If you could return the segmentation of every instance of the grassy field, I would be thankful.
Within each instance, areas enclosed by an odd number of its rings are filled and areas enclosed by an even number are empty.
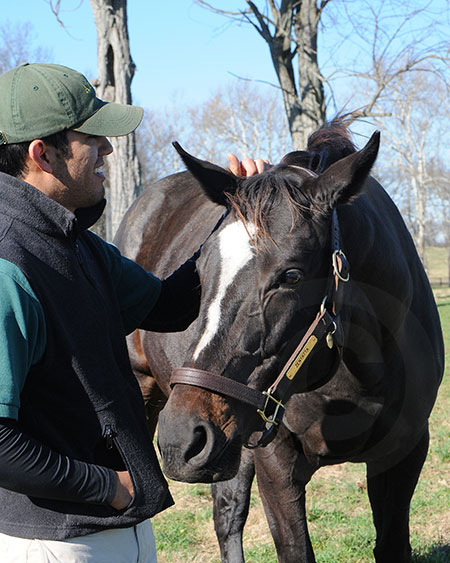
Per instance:
[[[427,247],[425,253],[426,255],[427,269],[429,273],[430,279],[434,282],[439,279],[448,281],[449,270],[448,265],[448,252],[447,248],[441,247]]]
[[[318,563],[360,563],[373,561],[374,532],[366,489],[364,465],[345,464],[322,469],[315,475],[307,488],[308,523],[315,552]],[[446,342],[446,373],[431,420],[431,441],[429,453],[412,502],[410,528],[415,563],[450,563],[450,423],[449,419],[450,403],[450,288],[436,290],[436,294]],[[171,489],[177,505],[154,518],[153,522],[160,563],[214,563],[220,561],[219,551],[215,537],[212,520],[212,506],[209,486],[183,484],[172,482]],[[275,563],[277,558],[257,491],[254,486],[249,517],[244,533],[244,548],[247,563]]]

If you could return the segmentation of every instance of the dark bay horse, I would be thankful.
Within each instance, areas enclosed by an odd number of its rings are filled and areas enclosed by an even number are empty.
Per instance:
[[[205,241],[197,264],[203,288],[199,318],[182,334],[135,333],[130,340],[130,353],[146,399],[151,402],[146,385],[155,389],[151,375],[155,376],[164,395],[168,395],[170,376],[173,389],[159,420],[159,441],[165,474],[176,480],[214,482],[215,524],[224,561],[243,561],[240,536],[248,505],[249,487],[256,467],[259,489],[280,562],[314,562],[305,516],[305,486],[318,467],[348,461],[366,463],[368,491],[376,530],[375,558],[379,562],[410,562],[409,504],[428,450],[428,420],[443,372],[443,345],[440,324],[432,292],[410,236],[393,202],[369,173],[378,153],[379,135],[375,134],[361,151],[355,150],[340,122],[335,122],[312,135],[306,152],[292,153],[271,170],[250,178],[237,178],[218,166],[198,160],[177,147],[190,173],[172,176],[155,185],[154,191],[139,198],[125,217],[116,240],[124,252],[158,275],[170,273]],[[242,452],[242,444],[259,445],[266,446]],[[207,237],[226,208],[217,230]]]

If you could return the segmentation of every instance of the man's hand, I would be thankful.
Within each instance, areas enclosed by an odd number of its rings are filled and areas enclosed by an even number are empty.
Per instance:
[[[246,158],[243,159],[242,162],[232,153],[228,153],[227,156],[230,164],[229,168],[231,172],[237,176],[242,176],[246,177],[255,175],[262,172],[268,169],[272,166],[267,160]]]
[[[118,510],[125,508],[131,501],[134,495],[134,491],[130,476],[127,471],[120,471],[115,473],[118,478],[116,491],[115,496],[111,504],[112,507]]]

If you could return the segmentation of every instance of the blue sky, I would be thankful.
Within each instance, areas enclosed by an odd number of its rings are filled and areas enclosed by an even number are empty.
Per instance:
[[[247,27],[230,26],[224,19],[197,6],[190,0],[128,0],[129,30],[132,56],[137,66],[137,71],[132,86],[133,102],[148,107],[160,107],[176,93],[188,102],[201,102],[220,86],[232,80],[231,72],[244,77],[276,82],[275,76],[267,49],[258,35]],[[96,31],[89,0],[61,0],[61,17],[66,27],[65,31],[52,14],[47,0],[1,0],[2,22],[8,21],[16,25],[28,21],[33,25],[35,36],[34,44],[51,49],[53,62],[76,68],[91,78],[96,77]],[[240,7],[245,3],[241,0],[228,0],[224,3],[229,7]]]
[[[137,66],[137,71],[132,86],[134,102],[147,107],[161,107],[176,91],[187,102],[201,102],[219,87],[233,80],[232,73],[242,77],[276,83],[276,79],[267,45],[251,26],[231,24],[228,20],[198,6],[191,0],[128,0],[129,30],[132,56]],[[96,77],[96,30],[89,0],[61,0],[61,18],[64,22],[66,30],[60,26],[50,9],[50,0],[0,0],[2,23],[8,21],[16,25],[28,21],[33,25],[35,36],[34,44],[51,49],[53,62],[73,67],[92,78]],[[342,43],[339,26],[328,26],[327,31],[327,46],[332,45],[330,39],[334,40],[336,49]],[[213,0],[214,5],[233,10],[245,7],[245,0]],[[448,0],[431,0],[430,5],[448,21]],[[323,49],[324,36],[321,36],[321,69],[327,68],[330,52]],[[332,2],[329,9],[339,10],[340,4]],[[376,0],[372,5],[376,9],[384,3]],[[351,44],[344,43],[346,52]],[[413,27],[407,33],[414,36]]]
[[[277,84],[267,45],[251,26],[231,24],[228,20],[196,5],[193,0],[128,0],[128,23],[132,56],[138,68],[132,84],[133,102],[147,109],[163,110],[164,106],[173,107],[173,99],[180,100],[184,106],[199,104],[208,99],[218,88],[236,80],[233,75]],[[46,47],[52,52],[52,61],[75,68],[91,79],[97,76],[96,30],[89,0],[61,0],[60,16],[65,25],[65,29],[60,26],[50,9],[49,0],[0,0],[2,23],[9,22],[16,26],[28,21],[32,24],[35,37],[32,45]],[[338,24],[327,26],[326,37],[322,34],[320,40],[321,69],[327,74],[333,70],[333,58],[343,51],[346,56],[358,55],[355,65],[365,60],[362,54],[367,43],[354,31],[349,33],[349,40],[343,43],[344,31]],[[448,0],[429,0],[435,14],[440,14],[440,24],[448,28],[449,20]],[[353,95],[353,90],[345,79],[334,86],[339,98],[338,108]],[[214,5],[232,10],[241,9],[245,4],[245,0],[212,0]],[[417,36],[413,26],[424,22],[414,22],[404,30],[406,39]],[[329,7],[340,15],[342,2],[330,2]],[[375,10],[385,3],[381,0],[375,0],[370,4]],[[332,117],[337,109],[331,105],[327,116]],[[355,109],[357,102],[350,100],[347,109]],[[362,0],[347,3],[357,9]],[[353,129],[365,132],[365,125],[356,125]],[[374,125],[368,124],[368,134],[373,131]],[[389,37],[389,27],[382,30]],[[434,34],[428,40],[436,41]],[[388,26],[390,20],[382,20]]]

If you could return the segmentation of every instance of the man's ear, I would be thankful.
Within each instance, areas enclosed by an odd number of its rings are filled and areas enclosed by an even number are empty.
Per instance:
[[[49,173],[53,173],[52,160],[52,154],[51,154],[53,147],[46,145],[43,141],[39,139],[34,139],[30,144],[28,150],[28,156],[29,158],[35,166],[44,172]]]

